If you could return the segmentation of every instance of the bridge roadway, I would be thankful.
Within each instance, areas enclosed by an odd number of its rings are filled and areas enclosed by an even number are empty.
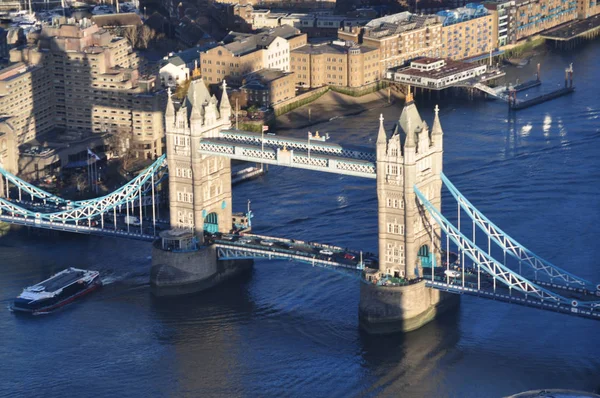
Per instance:
[[[337,246],[291,239],[285,239],[267,236],[251,234],[224,234],[212,236],[208,239],[217,246],[219,259],[228,260],[265,258],[270,259],[285,259],[307,263],[316,266],[351,271],[361,271],[366,266],[376,266],[377,260],[373,254],[350,250]],[[361,273],[355,273],[359,278]]]
[[[600,291],[591,292],[556,284],[541,283],[547,288],[563,296],[573,300],[570,305],[549,300],[542,300],[532,295],[527,295],[515,289],[510,289],[505,285],[497,282],[494,288],[493,278],[482,271],[478,282],[477,269],[465,269],[464,283],[462,275],[455,277],[449,277],[444,274],[445,268],[439,267],[434,269],[434,275],[427,275],[430,269],[425,270],[423,277],[428,287],[457,294],[462,294],[520,305],[592,319],[600,320]],[[590,308],[580,308],[583,303],[590,304]]]
[[[102,229],[97,220],[90,221],[90,225],[78,225],[69,223],[53,222],[15,216],[11,216],[6,214],[0,214],[0,220],[12,224],[58,231],[71,232],[88,235],[111,236],[121,238],[135,239],[150,242],[157,238],[153,235],[154,229],[152,225],[152,220],[144,219],[142,223],[143,231],[140,231],[140,227],[129,226],[129,232],[123,219],[122,215],[117,222],[117,227],[115,230],[113,220],[106,220]],[[157,223],[157,231],[164,229],[165,222]]]

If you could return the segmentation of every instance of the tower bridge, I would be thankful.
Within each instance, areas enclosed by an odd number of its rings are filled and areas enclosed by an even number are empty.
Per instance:
[[[224,82],[221,100],[210,95],[202,80],[193,80],[181,106],[177,110],[169,97],[165,114],[167,155],[160,158],[126,185],[107,195],[90,200],[68,201],[23,181],[0,167],[0,221],[32,227],[153,241],[151,280],[152,292],[158,296],[196,292],[217,284],[251,265],[253,259],[283,259],[341,271],[360,279],[359,321],[363,328],[372,333],[413,330],[433,319],[437,314],[456,305],[459,295],[470,295],[600,320],[600,286],[577,276],[531,252],[488,219],[461,193],[443,173],[443,131],[437,106],[431,127],[422,119],[410,93],[396,125],[389,132],[380,116],[375,148],[352,148],[307,136],[307,140],[233,130],[230,123],[231,109]],[[375,179],[378,204],[378,256],[330,245],[233,232],[231,158],[240,160]],[[157,186],[168,182],[170,222],[162,225],[156,207]],[[441,212],[442,191],[445,187],[457,205],[457,226]],[[453,261],[450,256],[451,249],[456,251]]]

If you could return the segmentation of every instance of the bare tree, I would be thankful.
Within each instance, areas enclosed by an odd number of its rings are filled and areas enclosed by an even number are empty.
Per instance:
[[[133,134],[130,132],[125,132],[121,131],[113,134],[109,137],[108,141],[113,157],[119,158],[121,162],[121,167],[127,171],[135,159],[135,153],[132,147],[132,142]]]

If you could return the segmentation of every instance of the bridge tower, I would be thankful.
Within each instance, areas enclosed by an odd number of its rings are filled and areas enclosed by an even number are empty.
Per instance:
[[[410,92],[406,95],[406,102],[396,126],[390,137],[386,133],[381,115],[376,145],[376,156],[378,209],[379,267],[378,271],[366,271],[365,276],[370,283],[363,283],[360,288],[359,325],[368,332],[376,334],[381,333],[406,332],[419,328],[433,319],[436,315],[458,303],[458,296],[427,288],[423,279],[425,267],[435,266],[441,262],[440,227],[433,223],[420,206],[414,191],[415,184],[439,210],[441,203],[441,177],[443,157],[443,133],[436,105],[432,130],[421,118]],[[388,280],[383,284],[378,282]]]
[[[441,178],[443,155],[443,133],[439,119],[437,105],[432,129],[422,120],[410,93],[409,93],[397,125],[392,135],[388,138],[383,125],[383,117],[380,117],[380,125],[376,145],[379,245],[379,270],[381,274],[405,278],[409,280],[423,276],[423,266],[427,267],[440,262],[440,227],[434,224],[433,229],[430,221],[420,209],[414,190],[415,184],[439,210],[441,203]]]
[[[219,105],[215,95],[211,96],[202,79],[198,78],[191,82],[186,96],[180,108],[176,111],[170,95],[165,115],[167,152],[168,156],[171,228],[192,229],[198,239],[202,243],[204,230],[211,232],[229,232],[232,228],[231,191],[231,164],[229,158],[203,155],[198,153],[201,138],[217,137],[219,131],[231,127],[231,108],[226,89],[226,84],[223,80],[223,93]]]
[[[210,93],[196,70],[186,96],[177,111],[169,94],[165,115],[168,165],[169,169],[169,197],[171,230],[161,232],[161,239],[153,243],[150,279],[151,292],[157,296],[168,296],[195,293],[211,287],[251,267],[253,260],[218,260],[215,248],[210,245],[204,246],[204,232],[229,232],[232,228],[232,213],[231,166],[229,158],[203,155],[198,152],[201,139],[217,137],[220,130],[230,128],[231,107],[226,90],[226,84],[223,80],[223,92],[220,103]]]

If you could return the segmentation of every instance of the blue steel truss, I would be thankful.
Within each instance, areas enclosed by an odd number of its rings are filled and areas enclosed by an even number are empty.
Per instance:
[[[71,204],[71,202],[43,190],[25,181],[24,181],[0,167],[0,173],[6,180],[6,181],[11,183],[19,189],[24,192],[30,195],[32,199],[35,197],[41,199],[45,201],[50,201],[56,203],[57,205],[66,204]]]
[[[39,222],[63,223],[84,220],[88,220],[97,217],[109,211],[116,211],[116,209],[137,199],[141,200],[142,194],[151,190],[154,185],[161,181],[164,175],[158,175],[165,171],[167,166],[166,156],[164,155],[159,158],[150,166],[144,170],[132,180],[117,190],[107,195],[97,198],[89,200],[78,201],[76,206],[61,211],[48,213],[39,212],[35,212],[20,206],[0,197],[0,214],[4,214],[19,215],[25,218],[31,218]]]
[[[460,192],[442,172],[441,177],[444,184],[461,207],[474,222],[495,242],[512,257],[516,259],[522,264],[527,266],[535,271],[536,279],[538,270],[550,277],[551,281],[558,279],[563,281],[568,285],[574,285],[591,291],[600,290],[600,286],[572,274],[564,270],[542,258],[520,244],[493,223],[472,205]]]
[[[215,244],[219,260],[226,260],[255,259],[283,260],[296,261],[339,272],[346,276],[351,276],[364,282],[366,280],[361,276],[361,272],[364,268],[363,264],[350,265],[337,262],[333,260],[323,259],[306,252],[302,253],[289,250],[269,248],[249,247],[247,245],[237,246],[233,243],[225,243],[219,242]]]
[[[530,295],[543,301],[547,301],[567,306],[571,306],[574,301],[542,287],[528,280],[497,261],[480,248],[468,238],[442,215],[414,185],[414,191],[423,206],[434,220],[454,243],[458,246],[459,250],[469,257],[478,267],[498,281],[505,285],[511,290],[513,289],[522,293],[527,297]],[[591,309],[600,308],[600,302],[582,302],[575,304],[587,309]]]

